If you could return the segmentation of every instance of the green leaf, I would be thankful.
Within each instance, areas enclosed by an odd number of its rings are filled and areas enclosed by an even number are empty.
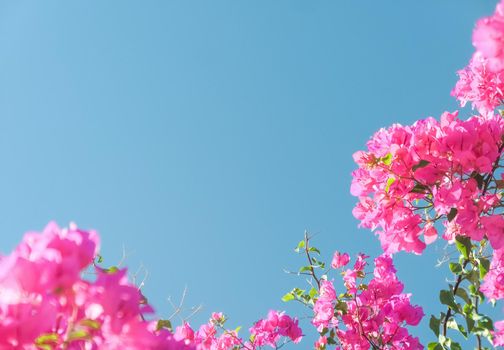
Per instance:
[[[442,350],[444,349],[442,345],[440,343],[436,342],[431,342],[430,344],[429,342],[427,349],[430,350]]]
[[[420,160],[420,162],[412,167],[412,170],[415,171],[420,168],[426,167],[426,166],[430,164],[430,162],[425,160]]]
[[[100,323],[94,320],[88,319],[84,319],[78,323],[82,325],[83,326],[85,326],[94,330],[96,330],[100,329]]]
[[[312,257],[312,261],[313,265],[312,266],[316,268],[326,269],[325,268],[325,263],[316,259],[317,258]]]
[[[458,331],[467,339],[467,333],[463,326],[458,324],[455,319],[450,319],[447,323],[447,327]]]
[[[310,252],[314,252],[320,255],[321,254],[319,250],[320,249],[318,249],[315,247],[311,247],[307,250]]]
[[[290,293],[285,294],[281,299],[283,302],[287,302],[295,299],[295,297],[292,293],[288,292]]]
[[[417,182],[410,192],[412,193],[416,193],[425,194],[425,192],[427,189],[427,187]]]
[[[335,338],[329,337],[327,339],[327,344],[330,345],[335,345],[338,343],[333,339]]]
[[[388,193],[391,185],[397,180],[393,177],[389,177],[386,184],[385,189],[384,189],[386,193]]]
[[[449,266],[450,271],[455,274],[458,275],[462,272],[462,266],[458,263],[450,263]]]
[[[467,304],[471,305],[472,303],[472,301],[467,292],[464,288],[459,286],[459,287],[456,292],[456,296],[457,296],[464,300],[466,303]]]
[[[476,289],[475,295],[479,296],[480,294],[477,290],[479,289],[480,279],[479,271],[475,270],[471,270],[467,275],[467,279],[474,285],[475,285]]]
[[[474,307],[470,304],[465,304],[463,307],[463,314],[469,316],[472,314]]]
[[[455,240],[456,246],[459,252],[463,255],[465,259],[468,259],[472,248],[471,240],[467,237],[461,236],[456,236]],[[454,209],[453,207],[452,210]]]
[[[158,331],[164,328],[170,330],[172,330],[172,325],[170,320],[164,320],[160,319],[162,320],[158,320],[156,327],[156,331],[157,329]]]
[[[305,245],[305,240],[301,240],[303,241],[300,241],[295,249],[295,252],[300,252],[300,250],[304,249]]]
[[[478,328],[481,328],[486,329],[492,331],[494,330],[493,323],[493,321],[489,318],[485,316],[484,317],[480,319],[477,323]]]
[[[71,332],[69,335],[69,341],[80,340],[84,340],[90,337],[90,335],[87,331],[83,330],[78,330]]]
[[[456,342],[452,342],[451,345],[451,350],[462,350],[462,348],[460,344]]]
[[[488,259],[484,258],[480,258],[479,261],[479,272],[481,281],[484,278],[488,272],[490,268],[490,262]]]
[[[469,289],[470,294],[474,296],[477,292],[477,290],[475,286],[473,285],[469,285],[468,289]]]
[[[380,158],[381,161],[386,165],[390,165],[392,162],[392,155],[393,154],[389,153],[384,157]]]
[[[311,268],[313,267],[309,266],[304,266],[300,268],[298,272],[300,273],[308,271],[311,271]]]
[[[466,316],[465,318],[467,326],[467,331],[471,333],[473,330],[475,325],[475,321],[473,320],[471,316]]]
[[[119,268],[115,266],[111,266],[111,267],[104,269],[104,272],[109,274],[113,274],[119,271]]]
[[[451,208],[449,213],[447,214],[447,218],[450,223],[456,216],[458,212],[459,211],[455,208]]]
[[[432,314],[429,322],[429,326],[436,336],[437,337],[439,337],[439,330],[441,321],[434,316]]]
[[[38,344],[37,347],[38,349],[43,350],[53,350],[53,346],[46,344]]]
[[[50,343],[54,343],[58,342],[59,339],[58,334],[54,333],[50,333],[46,334],[43,334],[36,338],[35,343],[37,345],[42,345]]]
[[[484,177],[480,174],[476,172],[474,172],[471,174],[471,178],[475,179],[477,183],[478,188],[481,190],[483,188],[484,184]]]
[[[304,293],[306,291],[298,288],[295,288],[290,292],[297,295],[298,296],[302,296]]]
[[[335,309],[339,311],[341,311],[342,314],[346,314],[348,311],[348,305],[344,302],[339,300],[336,304]]]
[[[452,310],[457,311],[458,311],[458,307],[456,303],[455,304],[454,296],[452,292],[447,290],[441,290],[440,293],[440,300],[442,304],[449,306]]]
[[[317,289],[313,287],[312,287],[309,292],[309,296],[313,299],[318,293]]]

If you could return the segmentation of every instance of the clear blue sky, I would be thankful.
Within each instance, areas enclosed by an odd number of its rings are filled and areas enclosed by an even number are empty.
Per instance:
[[[214,310],[224,311],[231,319],[231,325],[248,327],[271,308],[284,309],[280,296],[304,280],[282,273],[283,268],[294,269],[302,263],[291,251],[306,229],[318,234],[316,243],[328,256],[336,249],[356,253],[362,250],[373,256],[380,252],[377,240],[369,231],[359,229],[350,212],[356,200],[349,195],[350,173],[355,168],[351,157],[379,127],[396,122],[404,123],[457,108],[449,93],[456,80],[455,71],[465,65],[472,53],[471,32],[476,19],[492,12],[496,1],[480,0],[379,1],[321,0],[103,1],[20,1],[0,2],[0,251],[8,252],[28,229],[41,229],[52,218],[64,226],[70,221],[101,231],[105,260],[112,265],[120,259],[123,245],[128,253],[126,263],[135,271],[142,263],[149,272],[145,293],[163,317],[172,312],[166,297],[178,298],[186,284],[189,292],[184,306],[203,304],[205,308],[192,322],[198,324]],[[400,254],[395,258],[407,290],[414,293],[414,302],[423,304],[427,313],[438,311],[436,290],[445,285],[443,271],[433,268],[444,247],[441,242],[422,257]],[[415,333],[432,338],[425,321]],[[308,341],[301,348],[312,347]]]

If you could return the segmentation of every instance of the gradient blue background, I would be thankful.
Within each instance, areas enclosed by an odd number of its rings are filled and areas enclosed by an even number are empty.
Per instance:
[[[303,279],[283,273],[282,268],[295,269],[304,262],[291,251],[306,230],[317,234],[316,243],[328,257],[336,248],[354,254],[362,250],[375,257],[380,245],[370,232],[359,229],[350,212],[356,200],[348,194],[353,166],[352,156],[378,128],[397,122],[406,123],[458,107],[449,94],[456,80],[455,71],[465,65],[472,53],[471,32],[476,19],[492,12],[496,1],[469,0],[419,1],[238,0],[220,1],[18,1],[0,3],[0,251],[9,252],[28,229],[42,229],[51,218],[64,225],[73,220],[85,228],[96,228],[102,234],[102,252],[108,265],[119,262],[124,245],[132,271],[143,265],[149,274],[144,291],[162,316],[172,313],[167,296],[177,299],[187,285],[186,309],[201,303],[205,308],[191,322],[202,323],[214,309],[228,313],[231,326],[248,326],[272,308],[307,312],[282,303],[279,298],[294,286],[303,286]],[[414,302],[424,305],[427,314],[440,311],[436,291],[444,285],[444,269],[435,269],[436,259],[443,255],[444,242],[438,242],[422,256],[399,254],[395,260],[407,291],[414,293]],[[431,337],[426,321],[416,331],[426,344]],[[311,348],[310,339],[301,348]]]

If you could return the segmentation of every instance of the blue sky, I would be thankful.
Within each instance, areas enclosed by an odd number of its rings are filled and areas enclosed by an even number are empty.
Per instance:
[[[306,230],[317,234],[316,243],[328,258],[336,248],[353,254],[362,251],[376,257],[380,245],[370,232],[360,229],[350,212],[356,200],[349,195],[350,173],[355,168],[351,157],[378,128],[397,122],[405,124],[458,107],[449,94],[456,80],[455,72],[466,64],[472,52],[471,33],[476,19],[493,11],[494,1],[447,0],[443,1],[313,1],[299,0],[159,1],[137,2],[121,0],[63,2],[49,0],[0,2],[0,219],[0,251],[9,252],[27,230],[40,229],[53,218],[64,226],[70,221],[101,231],[106,264],[119,262],[124,247],[127,253],[126,263],[133,271],[142,266],[148,271],[145,292],[162,316],[172,313],[167,297],[177,299],[187,285],[186,308],[201,304],[205,307],[192,321],[195,325],[205,320],[212,310],[223,310],[230,318],[231,325],[248,327],[272,308],[304,312],[282,303],[279,298],[294,286],[303,286],[303,280],[283,273],[283,268],[297,269],[303,262],[291,252]],[[420,257],[400,253],[395,261],[407,289],[428,313],[439,311],[436,292],[444,284],[444,271],[433,267],[444,252],[441,242]],[[425,321],[416,331],[426,345],[430,332]]]

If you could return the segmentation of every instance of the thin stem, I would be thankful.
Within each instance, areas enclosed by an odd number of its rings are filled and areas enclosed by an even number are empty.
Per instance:
[[[480,350],[482,349],[481,337],[480,335],[476,335],[477,341],[477,349]],[[477,296],[474,297],[474,301],[475,309],[476,313],[478,313],[478,305],[479,297]]]
[[[484,196],[487,190],[494,173],[497,169],[499,166],[499,161],[501,156],[504,149],[504,142],[499,148],[498,152],[499,154],[494,164],[490,173],[489,173],[484,181],[484,185],[482,193]]]
[[[313,267],[313,263],[311,257],[309,253],[309,239],[310,239],[307,232],[306,231],[304,235],[305,245],[305,252],[309,263],[310,271],[311,275],[316,282],[319,289],[320,291],[320,281],[316,275],[315,271]]]
[[[452,315],[452,309],[448,307],[445,317],[443,321],[443,336],[447,337],[446,336],[447,332],[447,323]],[[458,290],[463,279],[463,275],[458,275],[456,282],[454,286],[453,292],[454,296]],[[463,264],[463,269],[465,269],[465,268],[469,262],[469,261],[470,260],[466,259]]]

